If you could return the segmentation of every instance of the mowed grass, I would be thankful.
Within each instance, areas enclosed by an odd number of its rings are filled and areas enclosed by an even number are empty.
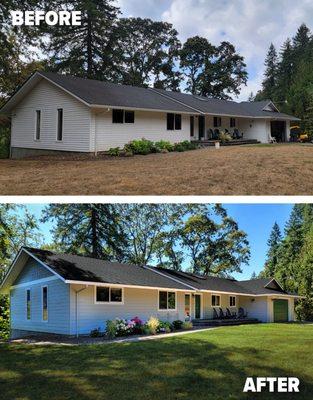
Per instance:
[[[20,160],[0,160],[0,195],[7,195],[313,195],[313,145],[290,144],[280,145],[267,145],[223,147],[219,150],[209,148],[181,153],[157,154],[127,158],[113,158],[108,156],[96,158],[89,156],[44,157]]]
[[[112,400],[131,399],[147,400],[182,399],[208,400],[231,399],[313,399],[313,325],[269,324],[222,328],[165,339],[144,342],[107,344],[71,347],[6,344],[0,345],[0,397],[4,399],[21,399],[25,400],[46,399],[52,400],[69,399],[92,400],[108,399]],[[286,394],[244,394],[242,390],[247,376],[283,377],[294,376],[300,379],[300,393]]]

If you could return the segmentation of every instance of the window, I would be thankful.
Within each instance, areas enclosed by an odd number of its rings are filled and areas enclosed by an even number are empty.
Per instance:
[[[190,136],[193,137],[194,135],[194,116],[191,116],[190,119]]]
[[[180,114],[175,114],[175,130],[181,130],[182,126],[182,118]]]
[[[218,295],[212,295],[212,306],[220,306],[220,296]]]
[[[159,310],[175,310],[176,308],[176,293],[174,292],[159,291]]]
[[[181,114],[177,114],[169,113],[167,115],[167,130],[181,130],[182,128],[182,119]]]
[[[58,109],[57,112],[57,141],[62,141],[63,139],[63,109]]]
[[[232,128],[236,127],[236,119],[234,118],[230,118],[230,128]]]
[[[230,307],[236,307],[236,297],[234,296],[230,296],[229,299],[229,303]]]
[[[191,313],[189,312],[191,311],[190,308],[190,294],[185,294],[185,317],[190,317]]]
[[[167,130],[174,130],[174,123],[175,115],[170,113],[168,113],[167,116]]]
[[[43,287],[42,288],[42,320],[44,321],[48,321],[48,288],[49,287],[45,286]]]
[[[123,301],[123,291],[121,288],[101,287],[96,287],[96,300],[95,298],[96,303],[122,303]]]
[[[30,320],[31,318],[31,294],[30,289],[27,289],[26,294],[26,310],[27,320]]]
[[[134,123],[135,119],[135,115],[134,111],[125,111],[122,109],[113,109],[112,114],[112,122],[114,123],[123,124],[124,122],[127,123]]]
[[[221,117],[214,117],[214,127],[216,128],[221,127]]]
[[[125,111],[125,123],[134,123],[134,111]]]
[[[35,134],[35,140],[39,141],[40,140],[41,128],[41,110],[36,110],[36,117]]]

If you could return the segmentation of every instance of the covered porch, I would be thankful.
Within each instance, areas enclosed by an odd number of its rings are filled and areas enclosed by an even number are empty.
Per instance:
[[[222,144],[227,145],[253,144],[258,143],[271,143],[273,140],[277,142],[288,142],[290,138],[290,120],[270,118],[253,118],[230,116],[198,115],[190,116],[190,140],[208,146],[213,145],[217,141],[223,141]],[[223,133],[227,133],[232,139],[227,141],[222,140]]]

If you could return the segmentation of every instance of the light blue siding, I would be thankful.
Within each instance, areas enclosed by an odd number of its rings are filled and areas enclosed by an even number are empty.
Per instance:
[[[61,280],[57,278],[52,280],[54,274],[51,273],[35,261],[28,261],[24,269],[16,281],[10,293],[11,309],[11,329],[62,334],[70,334],[70,301],[69,286]],[[42,321],[42,286],[48,286],[48,321]],[[26,290],[30,288],[31,298],[31,319],[27,321],[26,306]],[[46,281],[41,281],[38,283],[32,283],[30,282],[39,279],[46,279]],[[22,286],[15,286],[22,284]]]
[[[53,276],[53,274],[47,269],[41,265],[35,260],[33,258],[29,258],[23,269],[18,277],[15,281],[13,285],[17,285],[31,281],[46,278]]]

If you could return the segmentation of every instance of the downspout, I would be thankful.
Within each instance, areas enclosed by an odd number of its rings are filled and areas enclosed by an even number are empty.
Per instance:
[[[88,286],[86,285],[85,287],[79,290],[75,291],[75,317],[76,331],[76,335],[77,339],[79,337],[79,333],[78,328],[79,328],[78,319],[78,296],[82,291],[86,290]]]

